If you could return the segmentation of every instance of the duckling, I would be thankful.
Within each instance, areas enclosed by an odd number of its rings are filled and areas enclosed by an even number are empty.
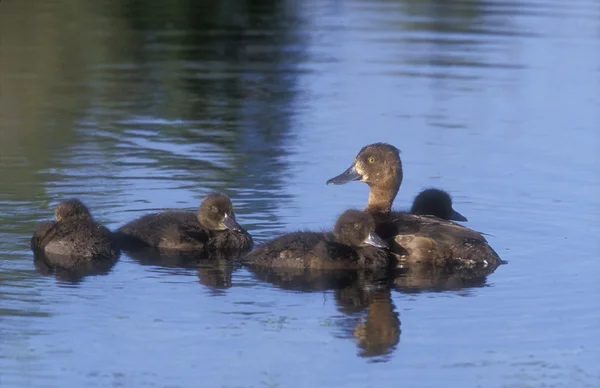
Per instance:
[[[148,246],[168,250],[191,251],[195,250],[216,251],[245,251],[251,249],[253,244],[251,236],[237,223],[230,198],[224,194],[215,192],[209,194],[202,202],[197,213],[182,211],[168,211],[148,214],[130,222],[118,229],[116,233],[120,242],[125,249],[134,249]]]
[[[453,209],[452,200],[450,194],[443,190],[434,188],[430,188],[420,192],[414,199],[411,210],[411,214],[422,215],[431,215],[446,220],[462,221],[465,222],[469,220],[461,214]]]
[[[86,261],[116,261],[120,255],[120,250],[117,243],[108,229],[94,221],[87,207],[79,199],[69,199],[58,204],[55,209],[55,221],[47,221],[36,225],[33,237],[30,242],[31,249],[35,252],[44,254],[45,258],[50,261],[50,265],[54,264],[61,267],[70,267],[78,265]]]
[[[429,262],[443,266],[451,266],[455,269],[485,267],[493,270],[503,262],[491,247],[481,233],[452,222],[435,217],[398,212],[392,212],[391,207],[400,187],[403,176],[402,164],[398,149],[390,144],[382,143],[375,143],[364,147],[360,150],[351,166],[341,174],[328,180],[326,184],[343,184],[357,180],[368,184],[370,188],[369,197],[365,211],[374,217],[377,224],[376,233],[389,243],[392,251],[400,256],[401,262]]]
[[[331,269],[369,268],[385,267],[389,264],[388,253],[384,250],[378,248],[387,248],[387,243],[380,238],[375,232],[375,221],[370,215],[361,211],[352,209],[344,212],[337,220],[333,232],[296,232],[280,236],[260,246],[246,257],[246,262],[260,266],[298,268]]]

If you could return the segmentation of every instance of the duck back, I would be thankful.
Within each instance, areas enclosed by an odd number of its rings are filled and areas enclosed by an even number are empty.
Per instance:
[[[336,242],[333,233],[327,232],[294,232],[276,238],[259,246],[247,256],[246,262],[253,265],[281,268],[343,269],[377,267],[385,267],[389,264],[388,254],[385,250],[369,247],[352,247]]]
[[[195,214],[190,212],[176,211],[169,211],[158,213],[148,214],[128,223],[117,230],[116,234],[120,243],[124,248],[128,249],[147,246],[169,249],[178,249],[185,250],[202,249],[208,241],[210,237],[209,231],[202,227],[199,223]]]
[[[329,242],[321,242],[312,250],[311,254],[308,258],[308,265],[312,268],[332,269],[341,268],[356,268],[367,269],[386,268],[390,263],[390,254],[385,250],[373,247],[353,247],[333,241]]]
[[[428,261],[438,265],[456,268],[467,268],[486,267],[495,268],[503,262],[481,233],[453,222],[444,220],[433,216],[422,216],[401,212],[393,212],[388,215],[378,214],[374,215],[377,222],[376,233],[392,244],[392,251],[400,256],[402,262],[424,262]]]
[[[247,256],[245,260],[249,264],[272,267],[304,268],[306,255],[308,255],[315,246],[324,241],[333,241],[334,237],[332,233],[320,232],[298,231],[282,235],[260,245]]]
[[[44,222],[36,226],[35,232],[30,242],[32,250],[37,251],[41,251],[50,255],[61,257],[66,261],[64,265],[80,260],[101,259],[113,260],[119,257],[120,251],[117,243],[108,229],[90,219],[91,220],[78,220],[66,221]]]

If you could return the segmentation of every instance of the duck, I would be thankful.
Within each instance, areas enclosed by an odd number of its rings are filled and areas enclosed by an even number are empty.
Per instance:
[[[37,224],[30,242],[31,250],[45,259],[50,266],[71,267],[81,265],[86,262],[104,262],[113,263],[120,257],[120,250],[117,242],[109,229],[95,222],[88,208],[78,199],[68,199],[59,203],[55,208],[55,221],[47,221]]]
[[[422,191],[414,198],[410,213],[417,215],[429,215],[437,217],[441,219],[466,222],[468,219],[457,211],[453,209],[453,203],[451,195],[447,192],[441,189],[433,188],[429,188]]]
[[[373,143],[362,148],[356,156],[351,166],[339,175],[327,180],[326,184],[340,185],[355,181],[366,183],[370,187],[368,200],[364,211],[372,215],[376,222],[376,233],[390,244],[390,250],[397,255],[399,265],[424,262],[457,270],[485,268],[493,270],[503,262],[481,233],[451,221],[428,215],[411,214],[407,212],[392,211],[392,204],[399,190],[403,177],[402,163],[399,149],[389,143]]]
[[[386,249],[389,245],[375,233],[375,221],[371,215],[362,211],[350,208],[339,216],[332,232],[301,231],[285,234],[260,245],[245,258],[245,262],[252,265],[274,268],[315,269],[322,269],[326,270],[341,269],[378,268],[389,266],[389,256]]]
[[[117,238],[124,249],[129,250],[151,247],[169,251],[202,251],[206,252],[227,251],[246,251],[251,249],[253,245],[253,239],[246,230],[240,226],[236,220],[231,199],[225,194],[218,192],[212,192],[207,195],[201,203],[197,213],[187,211],[173,210],[147,214],[124,225],[116,231]]]

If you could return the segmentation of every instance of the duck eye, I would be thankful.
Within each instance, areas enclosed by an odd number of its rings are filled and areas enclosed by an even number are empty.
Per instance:
[[[375,162],[375,158],[373,157],[369,157],[368,160],[368,162],[372,164],[373,163]]]
[[[216,206],[212,206],[211,209],[212,212],[214,213],[218,213],[218,208]]]

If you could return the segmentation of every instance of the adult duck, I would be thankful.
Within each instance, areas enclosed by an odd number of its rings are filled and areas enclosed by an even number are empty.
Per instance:
[[[370,188],[369,197],[365,211],[374,217],[377,224],[376,233],[388,242],[392,251],[399,255],[401,262],[430,262],[437,265],[455,268],[476,268],[487,267],[495,269],[502,261],[481,233],[453,222],[433,216],[421,215],[391,211],[392,204],[399,190],[403,176],[402,164],[398,148],[386,143],[376,143],[363,147],[356,156],[352,165],[340,175],[328,180],[326,184],[343,184],[353,181],[360,181],[368,184]]]

